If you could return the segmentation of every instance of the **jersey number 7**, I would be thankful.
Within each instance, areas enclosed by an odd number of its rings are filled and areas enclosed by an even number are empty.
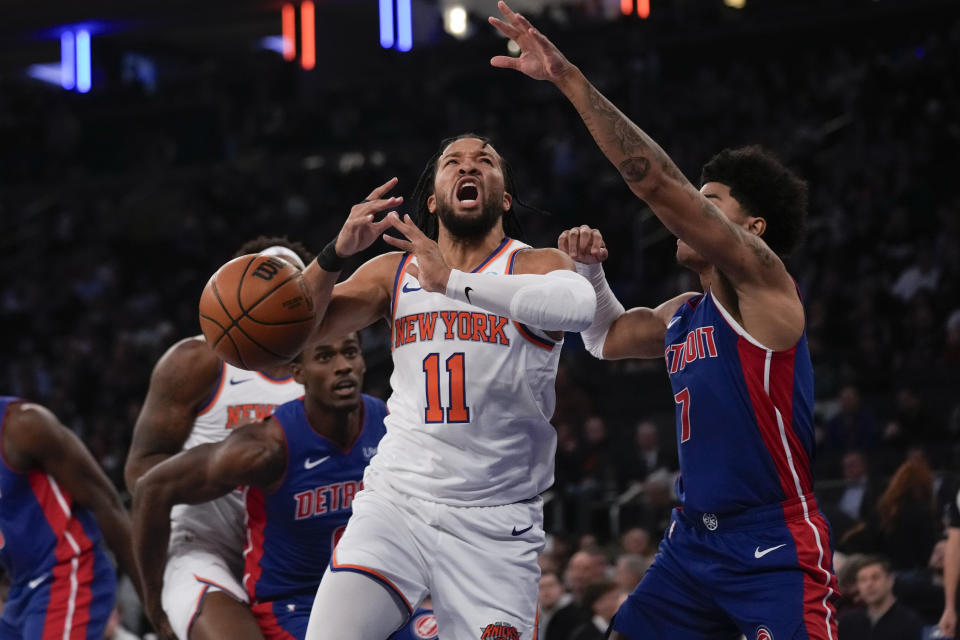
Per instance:
[[[683,443],[689,440],[691,436],[690,411],[690,406],[691,402],[690,393],[688,388],[684,388],[674,396],[675,402],[680,405],[681,436],[680,441]]]
[[[431,352],[423,361],[423,370],[426,375],[425,380],[426,401],[425,418],[425,423],[465,423],[470,421],[470,410],[466,403],[464,352],[456,352],[445,360],[446,370],[449,376],[449,406],[445,409],[441,406],[440,389],[440,354]]]

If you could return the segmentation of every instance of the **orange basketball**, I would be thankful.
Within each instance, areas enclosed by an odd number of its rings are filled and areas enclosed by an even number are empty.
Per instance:
[[[223,265],[208,281],[200,298],[199,318],[204,337],[220,358],[235,366],[250,370],[264,370],[287,363],[299,354],[316,322],[313,306],[298,268],[278,257],[253,254],[236,258]]]

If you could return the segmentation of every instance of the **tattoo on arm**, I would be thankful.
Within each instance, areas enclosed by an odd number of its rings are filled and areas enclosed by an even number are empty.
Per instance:
[[[640,182],[648,175],[650,168],[650,163],[647,157],[633,157],[619,164],[618,169],[622,176],[628,182]]]

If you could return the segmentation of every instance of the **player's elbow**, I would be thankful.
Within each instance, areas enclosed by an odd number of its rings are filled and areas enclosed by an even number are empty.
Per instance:
[[[512,299],[510,313],[516,318],[548,331],[566,331],[579,332],[589,327],[593,320],[596,310],[596,295],[593,288],[585,278],[571,271],[556,271],[548,275],[552,278],[546,283],[525,287]]]

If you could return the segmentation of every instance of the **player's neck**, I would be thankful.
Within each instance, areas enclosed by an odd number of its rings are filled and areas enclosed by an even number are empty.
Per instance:
[[[441,228],[437,240],[443,258],[450,267],[462,271],[472,271],[498,247],[505,237],[499,225],[482,238],[476,239],[464,239],[453,236]]]
[[[362,405],[350,411],[337,411],[312,401],[308,395],[304,400],[304,407],[309,424],[319,434],[332,441],[342,449],[347,449],[353,444],[360,429],[360,419]]]

